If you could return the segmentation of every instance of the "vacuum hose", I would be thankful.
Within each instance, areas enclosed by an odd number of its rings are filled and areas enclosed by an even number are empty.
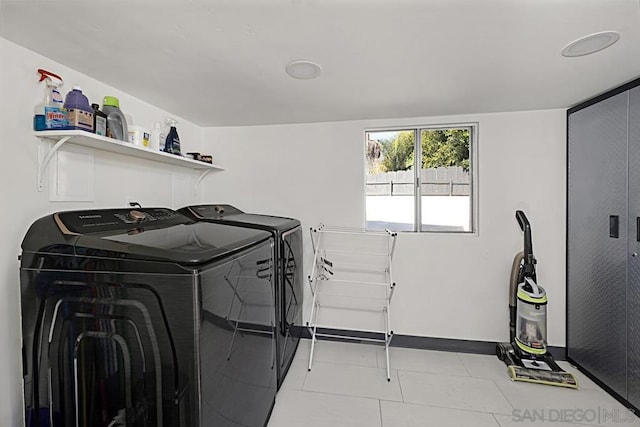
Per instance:
[[[517,290],[521,266],[525,256],[524,251],[521,251],[515,255],[512,265],[510,277],[509,295],[510,329],[510,342],[513,342],[515,338],[516,328],[516,310]]]

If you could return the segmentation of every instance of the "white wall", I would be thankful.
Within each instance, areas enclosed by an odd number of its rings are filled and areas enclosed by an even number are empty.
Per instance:
[[[2,151],[0,158],[0,237],[0,379],[0,424],[4,426],[17,426],[22,424],[21,355],[18,257],[21,241],[28,227],[35,219],[55,211],[64,210],[124,206],[126,196],[134,196],[144,205],[172,206],[174,202],[181,205],[195,201],[197,197],[193,192],[194,173],[188,169],[99,151],[94,151],[94,202],[49,202],[48,181],[43,192],[37,192],[36,185],[37,149],[39,142],[32,134],[32,118],[35,105],[41,101],[44,89],[37,81],[36,69],[44,68],[61,75],[65,81],[63,95],[75,84],[79,84],[91,101],[100,103],[105,94],[119,97],[123,112],[132,115],[136,122],[147,125],[171,115],[117,90],[0,38],[0,93],[2,97],[0,104],[0,144]],[[182,146],[185,151],[200,151],[202,134],[201,128],[178,118]],[[216,174],[209,174],[202,184],[206,183]],[[177,184],[175,195],[173,189],[174,176]]]
[[[550,345],[563,346],[565,342],[565,110],[542,111],[396,120],[359,121],[295,125],[205,129],[203,144],[227,170],[203,190],[203,202],[232,203],[245,211],[297,217],[302,220],[305,230],[320,223],[362,227],[364,223],[364,129],[391,126],[478,122],[479,224],[477,235],[458,235],[401,233],[398,239],[393,274],[398,285],[392,306],[392,329],[398,334],[492,341],[508,339],[508,279],[513,256],[523,247],[523,238],[515,218],[515,209],[524,209],[532,224],[534,252],[538,260],[538,280],[547,290],[550,298],[548,334]],[[311,252],[307,238],[305,252],[305,266],[309,274]]]

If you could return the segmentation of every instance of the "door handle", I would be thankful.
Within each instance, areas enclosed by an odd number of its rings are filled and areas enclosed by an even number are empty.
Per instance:
[[[619,236],[619,216],[617,215],[610,215],[609,218],[609,237],[614,238],[618,238]]]
[[[639,242],[640,242],[640,217],[636,217],[636,241]]]

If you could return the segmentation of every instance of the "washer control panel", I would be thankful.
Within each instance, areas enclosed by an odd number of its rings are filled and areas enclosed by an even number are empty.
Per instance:
[[[166,208],[148,208],[138,209],[109,209],[101,210],[61,212],[54,214],[54,218],[61,232],[65,234],[76,235],[110,232],[126,232],[132,229],[153,226],[161,226],[166,227],[181,224],[190,223],[189,219],[177,212]]]
[[[236,215],[244,213],[244,212],[234,206],[228,205],[218,204],[220,205],[205,205],[189,206],[188,208],[195,217],[201,219],[212,219],[221,218],[225,216]]]

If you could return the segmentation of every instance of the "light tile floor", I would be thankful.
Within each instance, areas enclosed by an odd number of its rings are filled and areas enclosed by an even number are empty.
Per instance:
[[[494,356],[395,348],[390,348],[391,382],[386,379],[384,348],[377,345],[329,341],[319,341],[316,346],[312,371],[307,370],[311,341],[302,340],[285,382],[277,395],[276,402],[268,427],[419,427],[426,426],[459,427],[463,426],[492,427],[562,427],[592,425],[628,427],[640,427],[640,421],[594,383],[565,362],[559,362],[563,368],[577,374],[580,389],[576,390],[533,384],[511,382],[507,374],[506,366]]]

